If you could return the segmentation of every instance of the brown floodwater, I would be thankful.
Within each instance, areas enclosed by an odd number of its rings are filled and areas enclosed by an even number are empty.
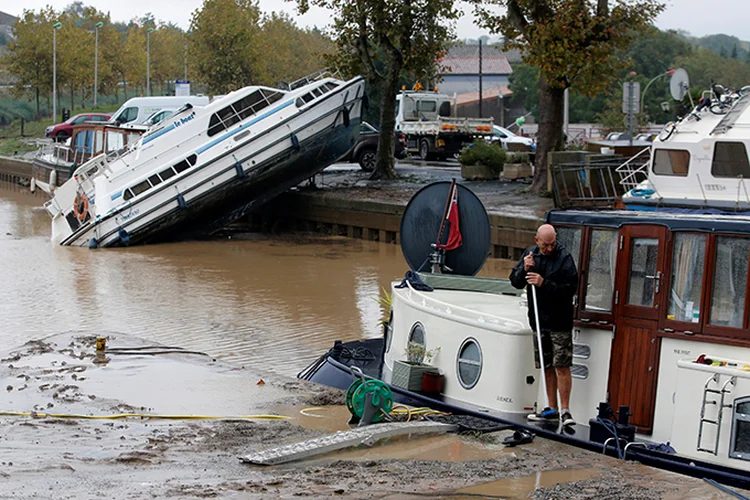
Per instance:
[[[187,242],[118,249],[94,250],[56,246],[49,242],[50,218],[41,206],[44,199],[0,182],[0,340],[5,351],[28,341],[67,331],[115,332],[135,335],[154,342],[203,351],[232,363],[268,369],[291,377],[332,345],[333,341],[375,337],[381,334],[378,322],[384,314],[375,298],[392,280],[401,278],[407,268],[398,245],[310,234],[256,235],[250,238]],[[490,258],[481,273],[485,276],[506,276],[512,262]]]

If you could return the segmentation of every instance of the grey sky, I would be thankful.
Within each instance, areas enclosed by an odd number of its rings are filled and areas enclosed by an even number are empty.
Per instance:
[[[667,8],[657,19],[656,24],[661,29],[677,29],[686,31],[695,36],[723,33],[750,41],[750,27],[746,10],[748,0],[666,0]],[[91,5],[102,11],[110,13],[113,20],[125,22],[135,17],[140,17],[149,12],[159,21],[172,22],[185,29],[189,26],[191,13],[203,4],[203,0],[171,0],[167,2],[154,2],[150,0],[130,0],[126,2],[109,0],[82,0],[85,5]],[[283,0],[258,0],[262,11],[283,11],[293,14],[299,26],[324,28],[330,20],[329,12],[320,9],[314,9],[302,17],[294,14],[294,4]],[[24,9],[38,10],[49,4],[58,10],[64,9],[71,1],[27,0],[0,0],[0,11],[19,16]],[[470,7],[464,6],[465,16],[456,24],[459,38],[475,38],[485,33],[474,26]]]

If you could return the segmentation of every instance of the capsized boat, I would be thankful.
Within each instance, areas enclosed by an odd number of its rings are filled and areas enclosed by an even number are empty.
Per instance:
[[[322,170],[348,151],[356,142],[365,90],[364,77],[344,81],[323,74],[292,83],[287,90],[256,86],[249,86],[216,99],[204,107],[186,106],[166,120],[149,129],[137,141],[117,151],[95,157],[78,167],[70,180],[58,188],[45,206],[52,218],[52,241],[62,245],[97,247],[123,246],[195,237],[209,234],[249,212],[280,193]]]
[[[490,249],[490,224],[482,203],[467,188],[443,182],[428,185],[415,195],[405,209],[401,225],[401,249],[410,268],[406,279],[392,282],[390,314],[383,337],[338,344],[298,374],[300,378],[345,389],[353,382],[352,366],[387,384],[398,402],[509,423],[539,435],[596,451],[699,477],[705,477],[746,489],[750,488],[750,333],[748,313],[748,262],[750,255],[750,216],[683,214],[620,210],[548,212],[546,220],[557,228],[557,241],[573,255],[580,277],[574,318],[571,410],[579,423],[574,426],[529,421],[526,415],[546,405],[539,372],[535,367],[525,293],[512,287],[508,280],[476,277]],[[436,372],[442,383],[431,382],[421,371]],[[427,367],[425,354],[434,354]],[[453,218],[449,230],[443,227]]]

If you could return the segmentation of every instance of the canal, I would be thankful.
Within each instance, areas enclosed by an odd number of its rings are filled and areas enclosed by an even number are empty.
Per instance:
[[[307,233],[275,235],[250,234],[223,240],[186,242],[119,249],[94,250],[54,246],[49,242],[50,218],[41,206],[44,199],[6,183],[0,183],[0,336],[5,351],[31,340],[67,331],[85,331],[97,334],[112,332],[132,334],[154,342],[203,351],[234,364],[272,370],[291,377],[333,344],[334,339],[350,340],[380,336],[379,321],[384,314],[376,300],[382,288],[403,276],[407,266],[397,245]],[[499,259],[489,259],[480,273],[485,276],[507,276],[512,262]]]

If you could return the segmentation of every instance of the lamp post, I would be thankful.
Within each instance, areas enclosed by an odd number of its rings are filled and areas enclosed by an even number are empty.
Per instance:
[[[673,69],[666,71],[666,72],[659,75],[658,75],[649,81],[644,90],[641,96],[640,110],[640,114],[644,113],[643,112],[643,108],[645,100],[645,95],[647,90],[651,84],[652,83],[657,79],[661,77],[673,74],[676,71]]]
[[[97,22],[95,25],[95,73],[94,90],[94,94],[93,105],[96,110],[97,108],[97,103],[98,81],[98,29],[103,26],[103,22]]]
[[[62,24],[58,22],[53,25],[53,125],[56,120],[56,34],[57,30],[61,28]]]
[[[147,31],[147,87],[146,91],[148,96],[150,96],[150,90],[151,92],[150,85],[150,33],[155,30],[151,26]]]

